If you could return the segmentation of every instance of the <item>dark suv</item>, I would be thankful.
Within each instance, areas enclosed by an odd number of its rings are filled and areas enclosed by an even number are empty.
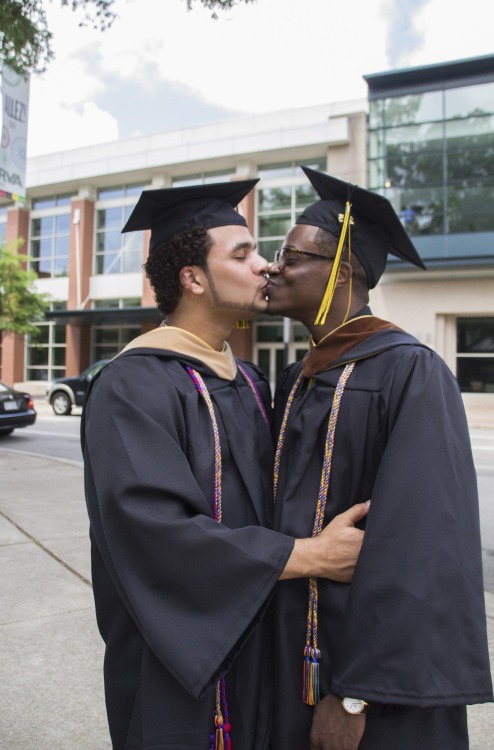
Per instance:
[[[46,393],[46,399],[51,405],[56,415],[70,415],[73,406],[83,406],[85,397],[89,383],[100,370],[111,360],[107,359],[103,359],[95,362],[78,375],[80,376],[60,378],[54,380],[50,385]]]

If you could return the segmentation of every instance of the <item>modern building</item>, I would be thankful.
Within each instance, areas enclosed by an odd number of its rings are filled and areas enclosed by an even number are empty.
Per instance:
[[[401,263],[391,261],[387,273],[371,298],[375,313],[398,323],[441,354],[458,378],[471,424],[494,424],[494,55],[424,67],[366,76],[369,93],[368,151],[368,186],[388,197],[394,205],[428,268],[428,273],[412,271]]]
[[[151,291],[142,271],[149,239],[146,232],[121,235],[121,231],[142,190],[260,176],[260,187],[243,202],[242,209],[257,240],[260,252],[271,259],[296,216],[315,196],[298,165],[305,164],[334,172],[346,179],[364,184],[366,179],[366,149],[367,101],[361,100],[217,122],[213,124],[130,139],[29,159],[27,170],[28,200],[23,208],[16,205],[0,207],[0,231],[7,240],[26,239],[22,251],[29,256],[29,265],[38,275],[37,290],[51,295],[51,308],[37,338],[4,334],[2,348],[2,379],[7,382],[23,382],[32,388],[57,376],[76,374],[94,360],[115,356],[134,336],[160,323]],[[246,331],[235,331],[231,342],[237,354],[259,362],[273,382],[286,360],[306,353],[308,335],[301,325],[265,317]]]
[[[5,334],[2,345],[2,380],[13,383],[43,384],[57,376],[75,374],[94,360],[115,355],[132,337],[160,322],[142,268],[147,250],[148,233],[120,234],[122,228],[142,189],[260,176],[259,185],[242,206],[263,255],[271,259],[296,215],[315,197],[298,165],[305,164],[383,193],[391,200],[429,268],[427,273],[392,259],[379,286],[370,295],[374,312],[397,323],[439,352],[458,376],[471,425],[494,423],[494,56],[366,76],[369,98],[223,121],[209,125],[167,132],[29,159],[27,172],[28,198],[25,206],[0,204],[0,239],[25,238],[24,251],[38,276],[37,288],[51,295],[51,309],[37,339]],[[231,342],[237,354],[258,362],[273,383],[283,364],[303,356],[307,348],[307,331],[299,324],[263,315],[248,331],[235,331]]]

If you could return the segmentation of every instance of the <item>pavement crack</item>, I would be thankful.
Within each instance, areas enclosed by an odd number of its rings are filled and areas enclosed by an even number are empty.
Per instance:
[[[55,560],[63,567],[70,572],[80,580],[91,588],[92,588],[92,582],[85,577],[47,547],[39,540],[37,539],[1,510],[0,511],[0,516],[2,517],[11,524],[29,540],[36,545]]]

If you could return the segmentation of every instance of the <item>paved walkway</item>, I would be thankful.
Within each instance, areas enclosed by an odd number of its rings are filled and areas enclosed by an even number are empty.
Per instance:
[[[90,582],[88,527],[82,487],[82,468],[76,464],[14,453],[0,447],[0,577],[2,589],[2,605],[0,609],[0,750],[110,750],[104,707],[102,679],[102,643],[96,628]],[[470,708],[471,750],[494,750],[494,703]],[[491,660],[494,665],[494,596],[486,593]]]

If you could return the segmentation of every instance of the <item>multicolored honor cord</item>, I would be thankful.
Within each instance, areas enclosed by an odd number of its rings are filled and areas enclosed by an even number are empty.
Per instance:
[[[214,476],[212,506],[213,519],[220,524],[222,520],[222,466],[221,447],[217,422],[210,394],[202,377],[195,369],[187,364],[185,368],[191,378],[197,390],[203,398],[207,406],[211,421],[214,439]],[[216,686],[215,701],[212,726],[210,736],[210,743],[209,750],[232,750],[230,734],[232,728],[229,722],[225,678],[221,677]],[[244,368],[237,363],[239,370],[250,386],[257,404],[266,423],[269,427],[269,421],[261,398],[254,382]]]
[[[309,582],[309,592],[306,640],[304,651],[303,690],[302,700],[306,705],[315,705],[319,700],[319,664],[321,657],[321,653],[318,647],[318,582],[316,577],[310,577]],[[346,365],[338,381],[335,391],[329,419],[324,454],[320,485],[313,526],[312,537],[319,535],[322,529],[329,487],[335,433],[341,400],[347,381],[355,365],[355,361]],[[295,394],[302,379],[301,373],[292,388],[288,398],[280,430],[275,460],[274,477],[274,488],[275,500],[278,484],[280,463],[282,450],[286,434],[286,427]]]

